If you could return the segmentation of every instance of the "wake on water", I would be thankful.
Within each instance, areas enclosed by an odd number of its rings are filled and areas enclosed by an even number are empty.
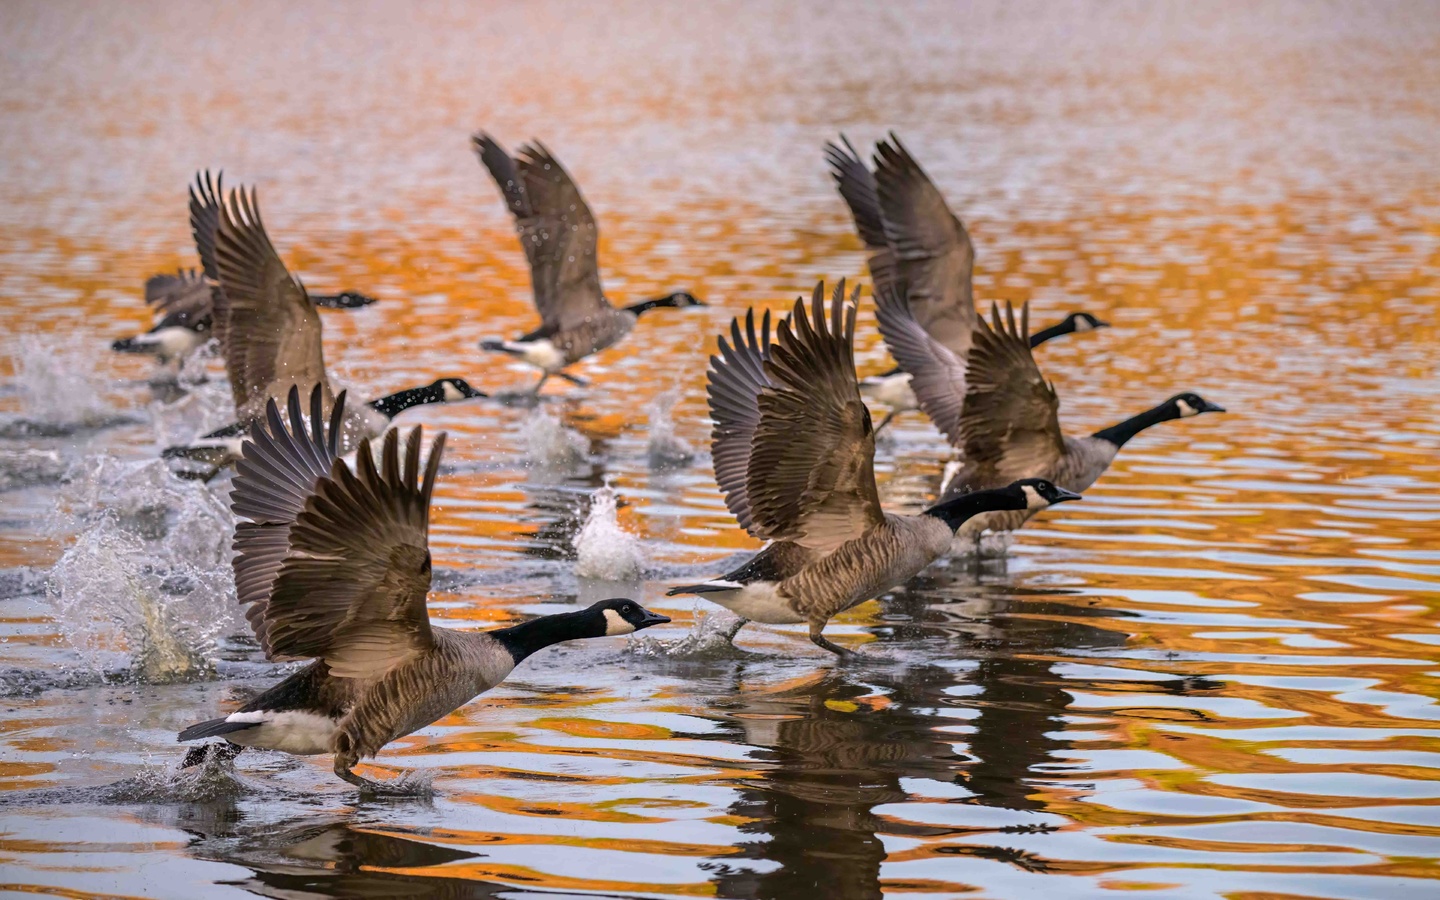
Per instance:
[[[66,436],[77,432],[136,422],[136,418],[125,410],[116,409],[102,392],[109,380],[96,372],[97,355],[88,351],[88,342],[28,334],[20,337],[10,349],[15,375],[12,388],[20,403],[20,414],[0,416],[0,437],[9,438]]]
[[[613,489],[607,486],[594,491],[588,518],[573,540],[577,556],[575,571],[578,577],[616,582],[640,579],[646,557],[641,539],[619,525],[617,497]]]
[[[550,469],[562,469],[577,466],[585,460],[588,453],[588,443],[583,436],[564,426],[562,422],[542,407],[535,407],[521,425],[521,433],[526,449],[526,460],[530,465]]]
[[[647,449],[649,465],[652,469],[665,470],[685,467],[694,460],[695,450],[689,443],[676,435],[673,417],[673,409],[680,396],[679,388],[672,388],[657,395],[648,409],[649,437]]]

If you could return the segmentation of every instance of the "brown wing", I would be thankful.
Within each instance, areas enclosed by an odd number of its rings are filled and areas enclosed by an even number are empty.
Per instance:
[[[386,433],[378,471],[366,439],[356,454],[358,473],[353,474],[342,460],[332,460],[329,474],[316,480],[286,533],[288,548],[261,612],[267,651],[277,658],[321,657],[336,677],[373,678],[434,645],[426,604],[432,571],[428,546],[428,512],[444,444],[443,433],[434,441],[421,479],[421,429],[415,428],[406,441],[403,462],[396,429]]]
[[[211,286],[198,271],[180,269],[174,274],[157,274],[146,280],[144,288],[145,302],[153,307],[163,316],[177,316],[182,324],[195,323],[212,314]]]
[[[821,284],[814,291],[809,319],[802,298],[781,325],[763,367],[770,383],[760,390],[757,400],[759,414],[745,484],[756,533],[775,540],[791,540],[813,551],[828,552],[868,531],[883,520],[873,470],[874,436],[871,418],[859,395],[853,356],[856,293],[847,308],[841,280],[827,310]]]
[[[886,235],[916,321],[936,339],[962,358],[968,352],[971,333],[978,318],[972,298],[973,245],[962,223],[953,215],[939,191],[893,132],[888,140],[877,144],[874,158],[876,179]]]
[[[242,446],[242,458],[237,464],[231,499],[232,510],[239,519],[232,547],[237,596],[246,609],[246,616],[268,658],[291,658],[277,654],[271,642],[266,614],[275,578],[290,550],[289,530],[320,482],[329,477],[333,463],[339,458],[346,395],[343,391],[333,403],[328,431],[325,427],[323,390],[317,385],[310,391],[309,424],[304,421],[299,389],[292,386],[288,398],[288,431],[273,398],[266,405],[265,425],[252,424],[249,438]]]
[[[222,208],[216,242],[216,256],[221,290],[215,296],[217,319],[223,320],[223,347],[236,410],[241,420],[258,417],[266,399],[284,395],[291,385],[329,387],[324,365],[320,318],[303,287],[289,273],[268,238],[253,191],[233,190]]]
[[[771,320],[769,311],[764,312],[760,332],[756,330],[755,311],[751,309],[746,312],[744,332],[737,317],[731,323],[729,343],[723,335],[719,339],[719,354],[710,358],[707,392],[712,421],[712,452],[715,477],[729,509],[744,529],[758,537],[763,536],[754,526],[747,489],[747,476],[755,432],[760,420],[758,398],[761,390],[771,384],[764,365],[771,345]]]
[[[542,319],[541,337],[573,327],[596,315],[613,311],[602,292],[597,261],[598,229],[593,216],[573,180],[550,152],[538,142],[523,146],[513,159],[492,137],[482,133],[471,138],[477,153],[500,188],[516,221],[520,239],[530,267],[536,307]]]
[[[220,219],[221,199],[223,195],[223,172],[219,173],[213,180],[209,171],[197,172],[195,185],[189,188],[189,209],[192,234],[205,278],[218,282],[219,275],[216,257],[216,237]]]
[[[952,444],[959,446],[961,417],[965,402],[966,368],[964,361],[930,335],[914,318],[900,285],[877,282],[875,288],[878,325],[887,347],[901,369],[911,375],[911,388],[920,407]]]
[[[843,148],[833,143],[826,144],[826,156],[838,188],[852,215],[861,238],[869,252],[868,265],[876,287],[894,284],[899,276],[896,266],[896,257],[889,244],[875,178],[848,140],[842,135]]]
[[[1047,383],[1034,360],[1028,340],[1028,304],[1023,306],[1018,324],[1012,306],[1007,305],[1003,321],[998,306],[992,309],[993,326],[980,319],[968,361],[966,377],[967,389],[960,424],[961,444],[970,481],[1000,484],[1031,475],[1054,463],[1064,453],[1064,440],[1058,420],[1058,398],[1052,386]]]

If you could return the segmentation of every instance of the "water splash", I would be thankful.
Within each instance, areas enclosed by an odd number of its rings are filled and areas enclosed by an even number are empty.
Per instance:
[[[648,450],[649,466],[653,469],[673,469],[685,467],[693,461],[695,454],[693,446],[675,434],[673,410],[680,397],[679,389],[673,387],[656,396],[648,408],[649,433]]]
[[[0,449],[0,491],[7,491],[42,484],[58,482],[66,472],[68,465],[58,451],[46,449]]]
[[[159,460],[125,464],[102,456],[86,463],[67,487],[67,508],[81,510],[78,514],[59,512],[53,529],[77,535],[47,576],[45,589],[68,643],[80,655],[80,667],[102,675],[116,674],[150,684],[199,679],[211,674],[220,639],[242,625],[229,564],[232,519],[225,502],[201,485],[171,478]]]
[[[734,645],[733,640],[743,622],[739,617],[729,614],[713,615],[697,605],[693,626],[688,633],[676,639],[664,639],[646,635],[633,637],[627,642],[625,652],[635,656],[649,658],[684,659],[688,660],[738,658],[747,654]]]
[[[0,417],[0,437],[63,436],[80,430],[101,428],[134,421],[132,416],[113,407],[101,392],[106,379],[96,372],[97,355],[89,351],[87,342],[27,334],[20,337],[10,351],[15,372],[14,389],[20,404],[20,415]]]
[[[576,573],[579,577],[612,581],[625,581],[639,578],[645,561],[644,548],[639,537],[623,529],[618,521],[616,493],[607,485],[594,492],[588,517],[573,542],[577,554]]]
[[[563,423],[542,407],[536,407],[522,423],[521,432],[526,448],[526,459],[532,465],[548,468],[567,468],[575,466],[584,461],[588,450],[588,442],[579,434],[565,427]]]

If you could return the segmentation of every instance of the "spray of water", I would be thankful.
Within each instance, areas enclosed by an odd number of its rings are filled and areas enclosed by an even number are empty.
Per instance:
[[[10,437],[64,435],[81,429],[98,428],[131,421],[128,415],[112,406],[101,391],[106,379],[95,371],[98,355],[90,351],[86,341],[62,340],[51,336],[21,335],[10,350],[15,373],[14,388],[20,404],[20,415],[0,420],[0,436]]]
[[[569,468],[584,462],[589,445],[582,436],[569,429],[542,407],[536,407],[524,421],[521,429],[526,448],[526,458],[531,465],[547,468]]]
[[[676,435],[673,417],[673,409],[679,398],[679,388],[672,388],[657,395],[648,409],[649,425],[648,458],[650,467],[654,469],[676,469],[689,465],[695,457],[694,447]]]
[[[626,652],[639,657],[691,660],[732,658],[745,655],[732,642],[742,621],[732,614],[711,614],[697,605],[693,625],[690,631],[679,638],[667,639],[646,635],[632,637],[627,644]]]
[[[242,625],[228,560],[232,519],[224,500],[200,484],[173,479],[159,460],[134,463],[99,457],[87,461],[74,471],[52,529],[54,533],[76,535],[46,579],[46,591],[66,640],[80,656],[80,667],[107,678],[116,674],[147,683],[162,683],[208,677],[221,638]]]
[[[625,581],[639,578],[645,561],[644,549],[639,537],[624,530],[618,522],[616,493],[607,485],[592,494],[591,508],[586,521],[574,539],[574,546],[577,554],[576,573],[579,577],[612,581]]]

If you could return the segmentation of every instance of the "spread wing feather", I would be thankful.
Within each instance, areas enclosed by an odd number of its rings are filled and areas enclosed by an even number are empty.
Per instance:
[[[743,333],[738,318],[731,321],[730,342],[722,335],[719,341],[719,354],[711,357],[708,378],[709,408],[714,425],[712,433],[712,453],[716,479],[729,509],[744,529],[757,536],[747,491],[747,475],[755,432],[760,420],[758,397],[762,389],[770,384],[764,364],[769,352],[771,337],[771,319],[769,310],[764,312],[760,330],[756,331],[755,310],[749,309],[746,314]]]
[[[966,362],[929,334],[915,319],[900,286],[876,283],[877,323],[887,347],[901,369],[911,375],[911,388],[920,407],[952,444],[959,446],[961,417],[965,402]]]

